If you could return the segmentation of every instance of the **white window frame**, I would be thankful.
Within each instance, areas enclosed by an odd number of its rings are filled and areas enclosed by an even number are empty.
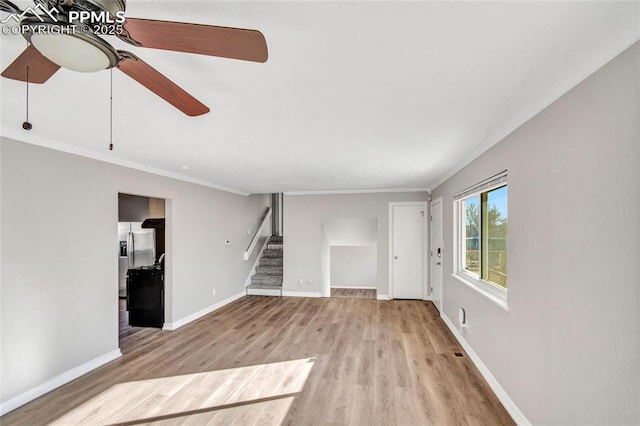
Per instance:
[[[508,187],[507,180],[507,175],[505,171],[465,190],[460,192],[454,196],[453,241],[454,249],[453,270],[452,277],[475,290],[505,310],[509,310],[507,302],[508,289],[502,287],[487,281],[480,278],[480,276],[470,272],[465,269],[465,246],[466,213],[463,207],[465,200],[504,186]]]

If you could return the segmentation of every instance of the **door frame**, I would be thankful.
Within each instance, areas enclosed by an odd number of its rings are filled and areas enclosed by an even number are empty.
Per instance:
[[[164,323],[161,330],[173,330],[176,328],[173,324],[173,280],[172,282],[173,273],[173,199],[163,195],[154,195],[142,194],[136,191],[132,191],[121,189],[116,191],[115,201],[116,209],[116,226],[119,218],[119,194],[124,194],[139,197],[160,199],[164,200],[165,232],[164,285],[163,301],[164,305]],[[119,332],[119,304],[118,307],[118,323],[117,321],[118,348],[121,348],[121,340]],[[117,290],[119,285],[117,278],[115,281]]]
[[[443,287],[444,251],[443,224],[443,197],[439,196],[429,202],[429,212],[430,217],[429,224],[430,235],[429,242],[429,257],[428,263],[431,264],[433,258],[432,253],[433,248],[431,239],[433,223],[432,219],[433,213],[433,205],[439,203],[440,215],[440,233],[441,237],[440,246],[442,250],[441,266],[439,270],[440,278],[439,283],[439,288],[435,289],[436,290],[430,288],[430,297],[434,293],[439,296],[439,301],[433,298],[431,299],[438,310],[441,311],[442,305],[443,295],[442,291]],[[435,268],[430,268],[430,283],[434,282],[433,276],[436,272]]]
[[[389,299],[394,299],[394,282],[393,278],[394,274],[393,249],[394,227],[394,219],[393,208],[396,206],[405,206],[418,205],[423,208],[423,224],[422,247],[423,252],[422,261],[422,282],[422,300],[430,300],[431,295],[429,291],[429,284],[430,278],[429,273],[430,269],[428,259],[429,227],[426,221],[430,213],[428,201],[409,201],[407,202],[389,202],[389,230],[388,253],[388,261],[389,275],[388,279],[389,285]]]

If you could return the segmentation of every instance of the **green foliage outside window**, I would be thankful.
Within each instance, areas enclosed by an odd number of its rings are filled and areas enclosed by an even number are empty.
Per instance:
[[[465,219],[465,270],[477,275],[482,279],[504,288],[507,288],[507,238],[508,222],[507,199],[507,185],[464,199]]]

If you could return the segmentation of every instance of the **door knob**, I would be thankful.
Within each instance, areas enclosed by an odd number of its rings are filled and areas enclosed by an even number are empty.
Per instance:
[[[395,258],[397,261],[398,257],[399,256],[394,256],[394,260]]]

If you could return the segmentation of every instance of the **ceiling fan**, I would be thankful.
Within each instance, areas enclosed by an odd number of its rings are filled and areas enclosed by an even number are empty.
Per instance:
[[[116,49],[100,36],[112,35],[133,46],[206,55],[257,62],[266,62],[268,55],[265,38],[260,31],[198,24],[124,17],[126,0],[34,0],[34,5],[22,10],[10,1],[0,0],[0,11],[11,14],[1,22],[6,25],[12,18],[29,45],[0,75],[7,78],[34,83],[45,83],[60,67],[83,72],[92,72],[113,68],[117,68],[190,117],[209,113],[209,108],[131,52]]]

